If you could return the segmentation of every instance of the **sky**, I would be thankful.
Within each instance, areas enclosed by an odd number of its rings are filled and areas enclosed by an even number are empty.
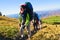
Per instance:
[[[3,16],[5,14],[6,15],[10,14],[19,13],[20,5],[25,3],[26,2],[31,2],[31,3],[33,7],[34,11],[42,11],[53,10],[60,9],[60,0],[0,0],[0,12],[2,12]]]

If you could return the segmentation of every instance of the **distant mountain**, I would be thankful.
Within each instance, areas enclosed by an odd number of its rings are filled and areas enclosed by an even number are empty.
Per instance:
[[[39,18],[46,17],[54,15],[59,15],[60,17],[60,10],[51,10],[47,11],[36,11],[36,13],[37,13]],[[14,18],[18,18],[19,15],[17,14],[10,14],[5,16],[8,16],[6,17]]]
[[[6,17],[14,18],[18,18],[19,15],[17,14],[10,14],[5,16],[8,16]]]
[[[37,12],[40,18],[45,17],[56,15],[56,16],[60,16],[60,10],[52,10],[48,11],[37,11],[36,14]]]

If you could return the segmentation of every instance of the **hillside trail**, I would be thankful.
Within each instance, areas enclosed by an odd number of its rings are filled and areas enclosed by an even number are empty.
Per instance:
[[[45,28],[50,27],[48,28],[53,27],[53,28],[57,26],[56,25],[46,24],[42,24],[42,25],[41,29],[38,29],[37,31],[33,30],[31,30],[31,37],[35,35],[33,34],[39,33],[37,32],[44,29]],[[2,40],[30,40],[30,37],[29,39],[27,33],[24,38],[22,38],[20,37],[20,33],[18,33],[18,37],[14,38],[16,39],[5,38],[3,39],[3,37],[1,38],[0,36],[0,40],[4,39]],[[58,29],[60,26],[60,25],[57,25]]]
[[[30,38],[28,38],[28,35],[25,35],[25,37],[19,40],[30,40]],[[35,33],[36,34],[39,29],[37,30],[36,31],[34,30],[31,31],[31,35],[32,37]]]
[[[17,40],[30,40],[30,38],[28,38],[28,35],[25,35],[22,39],[20,36],[15,39]],[[31,30],[31,37],[35,34],[40,30],[42,29],[40,28],[36,29],[38,30],[33,30],[35,29]],[[40,26],[40,25],[39,24],[39,26]]]
[[[34,30],[31,31],[31,37],[39,31],[47,27],[47,26],[51,27],[49,26],[55,26],[57,25],[45,24],[46,23],[42,24],[42,27],[40,29]],[[28,34],[27,36],[26,34],[24,38],[19,37],[15,40],[30,40],[30,38],[28,38]],[[58,26],[59,26],[59,25],[58,24]]]

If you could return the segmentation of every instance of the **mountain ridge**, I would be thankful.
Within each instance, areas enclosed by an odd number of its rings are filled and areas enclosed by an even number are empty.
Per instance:
[[[60,8],[59,10],[55,10],[45,11],[36,11],[36,13],[37,13],[39,18],[42,18],[55,15],[60,16]],[[19,16],[19,14],[17,13],[15,14],[10,14],[5,16],[13,18],[18,18]]]

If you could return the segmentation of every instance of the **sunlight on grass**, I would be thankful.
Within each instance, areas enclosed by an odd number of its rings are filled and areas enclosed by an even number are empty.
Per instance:
[[[55,23],[54,25],[54,22],[60,22],[60,16],[53,16],[51,17],[50,17],[42,19],[43,24],[42,25],[42,29],[38,31],[37,32],[37,33],[32,36],[31,39],[32,40],[59,40],[60,38],[60,24],[57,24],[57,28]],[[19,24],[19,20],[15,19],[16,18],[11,18],[0,16],[0,37],[4,36],[2,37],[13,38],[18,37],[18,35],[21,35],[19,34],[20,28],[18,24]],[[33,29],[33,25],[29,25],[31,26],[30,28],[31,32]],[[27,34],[27,32],[25,28],[24,31],[25,29],[24,34]]]

